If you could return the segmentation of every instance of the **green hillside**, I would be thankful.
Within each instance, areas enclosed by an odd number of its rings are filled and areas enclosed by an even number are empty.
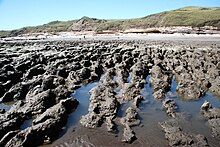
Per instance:
[[[144,22],[144,23],[148,23],[149,25],[164,26],[202,26],[209,25],[213,26],[220,27],[220,7],[198,7],[188,6],[190,7],[186,7],[170,11],[168,11],[152,15],[148,16],[143,18]],[[152,22],[150,23],[147,22]]]
[[[142,29],[153,27],[176,26],[190,26],[194,27],[211,26],[220,28],[220,7],[203,7],[187,6],[189,7],[180,8],[175,10],[167,11],[155,14],[150,15],[142,18],[127,19],[119,20],[108,20],[85,17],[82,17],[81,19],[69,21],[54,21],[47,24],[42,25],[34,27],[25,27],[17,30],[9,31],[0,31],[0,36],[16,36],[20,34],[31,33],[57,32],[68,31],[96,31],[111,30],[113,31],[118,30],[122,31],[133,28]]]
[[[190,26],[194,27],[209,26],[220,27],[220,7],[199,7],[190,6],[186,7],[174,10],[168,11],[163,12],[147,16],[142,18],[131,19],[120,21],[122,20],[109,21],[99,26],[98,25],[98,29],[105,29],[112,28],[109,26],[114,26],[119,28],[123,30],[131,28],[146,28],[153,27],[174,26]]]

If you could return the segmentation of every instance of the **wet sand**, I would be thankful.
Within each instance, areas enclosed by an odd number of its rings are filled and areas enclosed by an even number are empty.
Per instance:
[[[215,44],[220,45],[220,35],[218,34],[198,34],[200,35],[194,34],[157,34],[152,33],[148,34],[105,34],[99,35],[101,34],[95,35],[81,35],[53,36],[47,38],[43,38],[38,40],[30,40],[27,38],[23,38],[20,40],[18,38],[18,41],[28,41],[34,42],[41,41],[39,42],[46,41],[62,41],[60,40],[67,41],[100,41],[105,41],[118,40],[116,41],[125,40],[130,40],[130,41],[134,40],[138,40],[151,41],[149,42],[156,41],[160,41],[169,43],[170,42],[174,42],[178,44],[190,44],[197,45],[195,44],[202,45],[210,45]],[[9,41],[10,39],[13,43],[13,39],[9,38]],[[4,40],[0,40],[0,42],[2,41]]]

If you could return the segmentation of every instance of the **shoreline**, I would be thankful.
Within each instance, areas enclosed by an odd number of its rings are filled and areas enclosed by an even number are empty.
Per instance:
[[[8,43],[13,42],[11,43],[22,42],[44,42],[69,41],[79,42],[94,41],[132,41],[132,40],[136,41],[140,41],[149,42],[149,43],[154,42],[159,43],[157,42],[166,43],[182,44],[193,45],[203,45],[208,46],[213,45],[220,46],[220,34],[199,34],[201,35],[195,34],[183,34],[179,33],[173,34],[158,34],[154,33],[146,34],[104,34],[91,35],[93,34],[87,35],[80,35],[69,33],[65,33],[65,35],[59,35],[61,36],[54,35],[49,37],[41,36],[36,38],[29,36],[31,37],[12,37],[8,38],[0,39],[0,43]]]
[[[45,33],[44,35],[29,34],[25,36],[20,36],[10,37],[0,38],[0,41],[24,41],[31,40],[29,41],[53,40],[63,40],[61,39],[68,40],[68,39],[75,40],[79,39],[90,40],[94,40],[92,39],[100,40],[104,39],[102,40],[122,39],[127,40],[125,39],[131,40],[129,39],[136,40],[145,40],[149,39],[162,40],[168,40],[172,39],[177,40],[191,39],[192,38],[200,40],[201,39],[205,39],[209,38],[210,39],[214,39],[220,41],[220,34],[193,34],[175,33],[171,34],[151,33],[145,33],[141,34],[135,33],[130,33],[122,34],[124,33],[112,34],[77,34],[69,32],[62,32],[58,35],[54,35]],[[162,38],[165,37],[167,38]]]

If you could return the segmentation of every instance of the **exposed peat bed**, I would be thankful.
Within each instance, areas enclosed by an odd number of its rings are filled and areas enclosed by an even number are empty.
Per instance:
[[[209,146],[220,146],[220,47],[216,44],[196,44],[172,42],[131,40],[71,41],[4,42],[0,42],[0,146],[92,146],[129,146]]]

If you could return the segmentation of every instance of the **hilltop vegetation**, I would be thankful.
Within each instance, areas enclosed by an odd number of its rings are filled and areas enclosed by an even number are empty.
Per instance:
[[[161,27],[184,26],[189,26],[196,27],[211,26],[220,28],[220,7],[203,7],[187,6],[189,7],[180,8],[175,10],[167,11],[155,14],[150,15],[142,18],[127,19],[119,20],[108,20],[85,17],[80,18],[82,19],[67,21],[54,21],[47,24],[42,25],[34,27],[25,27],[17,30],[7,31],[0,31],[0,36],[16,36],[20,34],[33,33],[57,32],[70,31],[101,31],[105,30],[118,31],[123,31],[134,28],[137,29],[144,29],[154,27]]]
[[[220,27],[220,10],[219,6],[218,8],[212,7],[214,8],[204,7],[198,7],[188,6],[190,7],[186,7],[170,11],[160,13],[153,15],[148,16],[143,18],[143,21],[144,19],[145,23],[150,22],[149,25],[162,26],[191,26],[196,27],[208,25],[218,27]]]
[[[198,7],[188,6],[190,7],[186,7],[174,10],[168,11],[163,12],[151,15],[141,18],[132,19],[124,20],[120,20],[108,21],[98,26],[97,30],[98,29],[102,30],[103,29],[107,29],[112,28],[111,26],[117,27],[123,30],[131,28],[140,28],[159,27],[180,26],[189,26],[196,27],[209,26],[220,27],[220,7]]]

